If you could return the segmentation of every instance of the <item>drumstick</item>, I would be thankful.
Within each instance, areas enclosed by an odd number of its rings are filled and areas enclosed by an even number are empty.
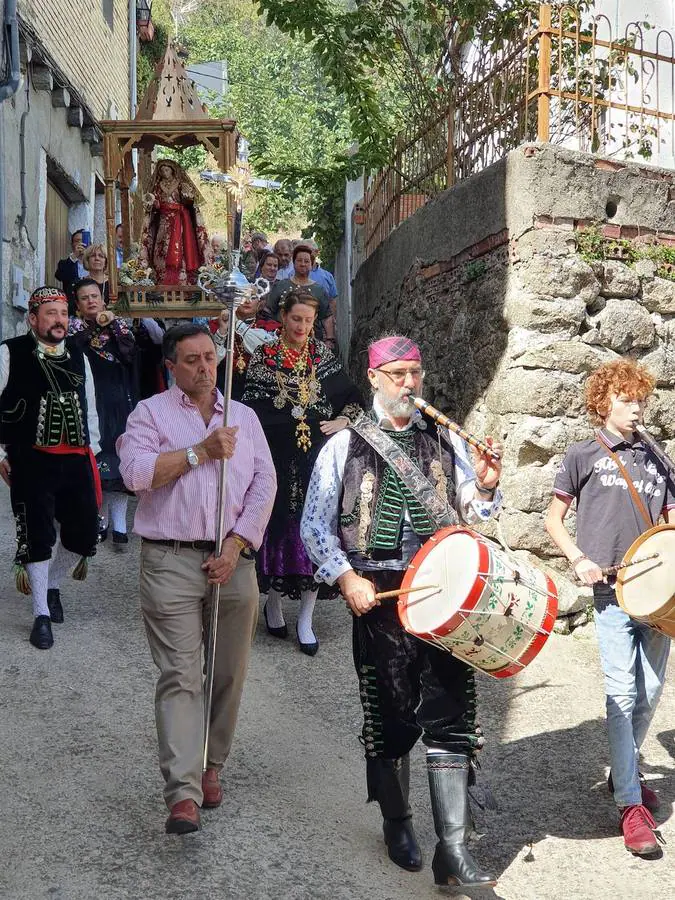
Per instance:
[[[377,600],[388,599],[398,597],[401,595],[426,590],[431,590],[438,589],[439,585],[428,585],[411,588],[387,591],[375,594],[375,599]]]
[[[426,401],[419,397],[410,397],[409,400],[421,411],[441,426],[445,427],[457,434],[480,452],[489,456],[493,461],[497,461],[501,458],[499,454],[485,443],[468,432],[437,409]]]
[[[629,561],[625,561],[616,565],[607,567],[602,569],[603,576],[610,576],[622,569],[627,567],[648,561],[654,559],[659,558],[659,553],[655,551],[655,553],[637,558]]]

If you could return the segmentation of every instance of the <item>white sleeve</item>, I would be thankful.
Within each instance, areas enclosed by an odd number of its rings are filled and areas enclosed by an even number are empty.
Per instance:
[[[498,511],[502,502],[502,495],[498,488],[491,500],[481,500],[475,497],[475,474],[470,460],[470,456],[467,444],[461,437],[453,432],[446,430],[442,436],[447,437],[453,448],[455,460],[455,467],[454,471],[456,488],[455,508],[464,523],[468,525],[477,524],[488,519]]]
[[[349,445],[351,430],[345,429],[334,436],[324,445],[317,458],[309,484],[300,527],[301,538],[309,557],[318,568],[314,576],[316,581],[333,584],[339,576],[352,569],[338,536],[338,526],[342,483]]]
[[[152,318],[143,318],[142,325],[146,330],[153,344],[157,345],[161,345],[163,340],[164,332],[160,325]]]
[[[9,349],[5,343],[0,346],[0,395],[4,391],[8,383],[10,366],[10,360]],[[0,445],[0,462],[4,461],[7,455],[3,445]]]
[[[87,423],[89,432],[90,446],[94,456],[101,451],[99,421],[97,412],[95,388],[93,377],[88,358],[84,355],[85,385],[87,404]]]
[[[237,332],[242,339],[245,351],[251,355],[262,344],[274,342],[278,338],[278,334],[264,329],[246,325],[246,323],[240,320],[235,327]]]

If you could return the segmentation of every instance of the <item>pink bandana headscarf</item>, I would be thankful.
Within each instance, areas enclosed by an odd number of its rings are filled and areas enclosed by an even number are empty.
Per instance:
[[[408,338],[401,336],[389,336],[374,342],[368,347],[368,359],[369,367],[375,369],[394,361],[421,361],[421,355],[418,345]]]

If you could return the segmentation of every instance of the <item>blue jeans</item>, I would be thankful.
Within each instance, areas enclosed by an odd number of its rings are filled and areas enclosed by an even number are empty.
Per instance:
[[[620,807],[641,804],[641,793],[638,770],[639,749],[645,738],[663,688],[671,640],[656,630],[629,617],[615,602],[614,589],[606,585],[596,585],[593,590],[596,603],[595,623],[605,681],[607,723],[615,803]]]

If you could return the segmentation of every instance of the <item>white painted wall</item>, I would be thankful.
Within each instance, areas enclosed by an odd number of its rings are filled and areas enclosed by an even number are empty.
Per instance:
[[[596,21],[598,39],[615,41],[627,39],[635,42],[635,46],[664,56],[675,57],[675,0],[596,0],[592,11],[584,17],[584,22]],[[600,152],[605,155],[620,159],[633,158],[669,168],[675,168],[675,127],[672,121],[612,109],[603,113],[602,128],[605,140]],[[675,98],[673,92],[675,72],[671,64],[661,61],[646,61],[640,66],[637,57],[631,56],[638,69],[636,78],[631,74],[619,73],[622,84],[613,96],[614,101],[623,102],[635,107],[657,108],[668,113],[675,113]],[[651,156],[644,157],[638,152],[640,131],[643,127],[656,129],[656,134],[645,133],[651,148]],[[581,133],[564,143],[574,149],[591,151],[589,135]],[[630,145],[625,146],[626,137]]]

